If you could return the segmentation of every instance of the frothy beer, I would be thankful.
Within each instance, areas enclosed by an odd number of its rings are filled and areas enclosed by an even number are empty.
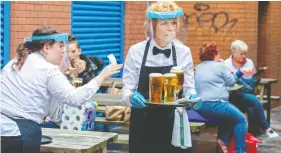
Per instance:
[[[184,72],[182,68],[178,67],[174,67],[171,69],[171,73],[173,73],[177,75],[177,82],[176,91],[178,94],[181,90],[183,86],[184,82]]]
[[[176,97],[175,93],[176,95],[177,79],[177,75],[172,73],[166,73],[168,74],[164,74],[164,103],[170,104],[174,103]]]
[[[159,73],[151,73],[149,76],[149,98],[151,103],[153,103],[160,104],[162,100],[162,93],[163,89],[164,79],[163,75]]]
[[[74,79],[73,80],[73,86],[76,88],[82,86],[83,80],[82,78],[76,78]]]

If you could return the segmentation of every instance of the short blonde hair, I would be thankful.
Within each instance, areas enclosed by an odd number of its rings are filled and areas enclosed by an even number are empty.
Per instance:
[[[175,11],[179,9],[180,8],[175,2],[171,1],[157,1],[159,2],[152,3],[148,9],[148,11],[165,12],[171,11]],[[147,20],[144,25],[145,25],[145,29],[146,31],[145,33],[146,37],[150,37],[151,39],[152,35],[150,34],[152,34],[150,30],[150,21],[152,21],[153,32],[154,30],[155,32],[157,21],[157,19],[153,19],[151,20]]]
[[[237,51],[246,52],[248,51],[248,46],[244,41],[240,40],[234,40],[236,41],[232,42],[231,47],[231,52],[233,53]]]
[[[162,12],[174,11],[179,9],[179,7],[175,2],[171,1],[157,1],[159,2],[152,3],[148,9],[149,11]]]

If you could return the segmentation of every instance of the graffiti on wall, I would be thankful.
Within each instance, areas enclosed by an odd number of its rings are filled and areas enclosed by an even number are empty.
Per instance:
[[[186,14],[186,18],[188,26],[191,27],[195,27],[196,32],[199,28],[204,31],[207,30],[216,34],[217,35],[218,34],[222,37],[223,41],[230,40],[234,39],[234,38],[237,34],[239,30],[239,28],[235,28],[236,23],[237,25],[238,19],[236,18],[231,18],[229,13],[224,11],[216,12],[211,12],[210,9],[211,9],[209,4],[201,3],[196,3],[193,7],[196,12],[194,12],[190,14]]]

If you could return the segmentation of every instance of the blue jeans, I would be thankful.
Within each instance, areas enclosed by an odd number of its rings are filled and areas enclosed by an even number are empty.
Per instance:
[[[61,127],[59,126],[55,123],[51,121],[47,122],[43,122],[41,125],[41,127],[46,128],[54,128],[58,129]]]
[[[233,133],[234,136],[235,144],[235,153],[244,153],[246,150],[245,136],[247,131],[247,122],[246,118],[243,113],[240,112],[238,108],[235,107],[235,106],[228,102],[223,102],[219,101],[215,102],[209,102],[205,101],[197,112],[201,115],[205,117],[213,118],[217,118],[223,120],[223,121],[219,126],[218,134],[218,138],[222,140],[228,147]]]
[[[243,111],[247,112],[248,114],[249,128],[249,132],[255,134],[255,132],[261,128],[261,129],[265,130],[269,128],[270,126],[265,116],[263,107],[256,95],[242,92],[237,92],[232,94],[231,97],[231,102],[236,106]]]

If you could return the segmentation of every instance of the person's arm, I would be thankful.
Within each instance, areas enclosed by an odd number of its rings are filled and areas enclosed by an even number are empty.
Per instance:
[[[139,79],[139,71],[136,67],[134,63],[132,54],[133,48],[131,47],[128,52],[128,54],[127,56],[124,64],[123,75],[122,82],[123,80],[122,96],[122,100],[128,104],[129,105],[131,105],[130,100],[131,97],[133,93],[137,88]]]
[[[110,65],[106,67],[105,67],[99,75],[93,79],[88,83],[80,87],[76,88],[73,87],[69,82],[62,72],[57,68],[58,69],[53,69],[49,72],[47,73],[48,75],[47,91],[57,100],[61,102],[66,103],[72,106],[79,106],[90,100],[93,96],[98,90],[104,80],[111,76],[120,72],[119,70],[122,68],[122,65]]]
[[[219,67],[217,68],[220,68],[222,75],[223,80],[225,81],[226,85],[227,86],[231,87],[234,86],[238,79],[242,77],[243,76],[243,72],[239,69],[235,74],[232,74],[232,73],[225,64],[219,64]]]
[[[195,90],[194,75],[194,67],[191,51],[189,50],[185,56],[184,58],[185,60],[183,61],[187,63],[185,63],[183,69],[184,71],[184,77],[183,94],[186,96],[184,97],[189,97],[190,95],[197,94]]]

